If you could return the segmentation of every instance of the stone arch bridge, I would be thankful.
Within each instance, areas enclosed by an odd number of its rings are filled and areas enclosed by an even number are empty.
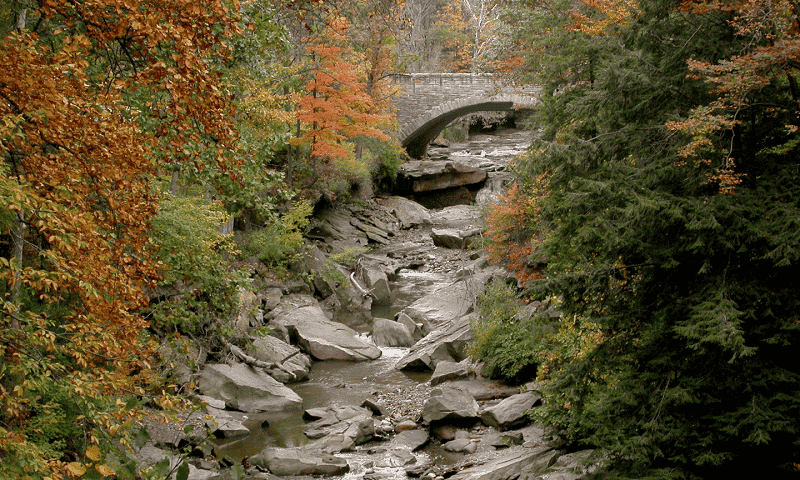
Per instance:
[[[399,126],[399,140],[410,156],[414,158],[423,158],[427,145],[438,136],[445,127],[454,120],[470,113],[482,111],[507,111],[523,108],[531,108],[537,103],[541,88],[537,86],[518,86],[502,82],[499,77],[489,74],[459,73],[415,73],[391,75],[393,83],[400,88],[400,93],[394,98]]]

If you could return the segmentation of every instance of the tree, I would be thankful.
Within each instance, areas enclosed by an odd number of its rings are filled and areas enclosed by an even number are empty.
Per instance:
[[[127,410],[107,399],[154,394],[148,389],[161,383],[150,368],[153,346],[145,334],[149,324],[137,311],[148,302],[145,292],[161,274],[149,237],[149,220],[155,214],[158,178],[169,170],[199,173],[206,169],[226,169],[228,148],[234,138],[228,96],[219,83],[219,70],[227,60],[230,36],[238,30],[231,8],[222,2],[96,0],[77,2],[44,1],[19,3],[13,29],[3,24],[0,42],[0,149],[4,246],[0,260],[0,287],[4,293],[0,351],[0,430],[3,475],[41,478],[66,469],[76,475],[84,458],[100,467],[95,449],[99,426],[107,428],[125,418]],[[80,428],[81,435],[58,434],[58,443],[39,432],[50,422]],[[75,452],[74,463],[61,462],[62,450]]]
[[[752,468],[772,469],[770,475],[788,474],[799,457],[800,369],[791,359],[799,339],[797,254],[800,229],[794,120],[798,106],[792,95],[794,13],[789,4],[753,3],[677,4],[655,0],[637,2],[544,2],[528,8],[517,5],[518,36],[507,42],[519,58],[519,75],[546,85],[537,120],[543,131],[527,158],[516,165],[522,200],[533,196],[537,179],[544,178],[548,189],[531,232],[544,231],[532,244],[531,260],[548,259],[544,280],[534,282],[527,293],[538,300],[559,298],[562,315],[538,358],[546,403],[539,415],[570,444],[596,446],[609,455],[614,477],[682,478],[741,474]],[[750,30],[737,27],[756,12],[769,12],[770,22],[746,20]]]
[[[474,72],[483,71],[489,66],[492,53],[496,43],[501,11],[500,2],[495,0],[453,0],[445,5],[438,18],[439,34],[443,42],[446,59],[442,65],[445,70],[457,72],[468,71]]]
[[[436,38],[436,30],[435,21],[437,12],[441,7],[442,0],[406,0],[404,14],[410,24],[407,36],[400,41],[400,55],[404,68],[411,72],[436,72],[441,52],[439,43]]]
[[[358,137],[370,137],[386,140],[390,137],[380,127],[388,127],[391,116],[380,112],[373,99],[366,91],[366,72],[356,63],[358,55],[343,42],[350,24],[343,18],[331,19],[331,24],[325,27],[322,38],[308,46],[313,62],[310,81],[305,86],[306,95],[299,99],[297,118],[307,128],[303,134],[292,142],[296,145],[307,145],[310,149],[309,186],[314,186],[322,177],[330,183],[333,179],[332,168],[336,161],[341,169],[363,175],[369,173],[355,156],[355,146],[352,142]]]

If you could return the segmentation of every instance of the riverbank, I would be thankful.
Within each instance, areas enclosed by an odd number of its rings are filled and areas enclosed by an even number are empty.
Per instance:
[[[302,269],[305,281],[287,283],[256,276],[256,295],[241,298],[240,315],[231,326],[235,333],[227,352],[211,355],[207,361],[192,364],[175,359],[175,373],[196,388],[199,411],[189,419],[217,437],[205,444],[202,435],[186,434],[183,428],[168,428],[150,437],[135,459],[141,464],[178,465],[184,457],[189,459],[188,479],[197,480],[283,476],[327,475],[342,478],[395,479],[419,476],[435,479],[458,475],[462,478],[496,480],[551,472],[559,478],[579,478],[583,470],[547,439],[542,429],[531,425],[525,412],[541,402],[529,386],[509,387],[481,378],[481,368],[467,357],[476,299],[488,281],[508,278],[503,269],[489,265],[479,245],[483,230],[482,209],[473,198],[489,199],[502,185],[503,162],[491,159],[497,152],[514,152],[512,147],[497,147],[489,153],[471,146],[452,152],[450,159],[410,164],[405,179],[413,197],[452,199],[453,190],[476,190],[470,203],[431,209],[401,196],[384,195],[317,211],[310,237],[314,244]]]

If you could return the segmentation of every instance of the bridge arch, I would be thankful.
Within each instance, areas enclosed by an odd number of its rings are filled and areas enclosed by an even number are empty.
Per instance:
[[[398,88],[398,93],[393,100],[396,108],[399,127],[398,138],[410,156],[421,159],[424,155],[427,145],[438,136],[445,127],[454,120],[468,114],[481,111],[508,111],[518,108],[529,108],[535,106],[542,89],[536,85],[518,85],[510,84],[501,77],[490,74],[476,73],[412,73],[391,75],[392,81]]]
[[[399,140],[411,158],[422,158],[425,154],[427,146],[433,140],[453,121],[468,114],[483,111],[511,111],[517,108],[531,108],[536,103],[532,98],[519,95],[501,95],[490,96],[476,96],[452,100],[434,108],[405,125],[399,133]]]

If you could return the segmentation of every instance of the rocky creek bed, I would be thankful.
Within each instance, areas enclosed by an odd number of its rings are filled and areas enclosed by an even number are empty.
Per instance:
[[[458,205],[430,209],[403,196],[382,196],[317,212],[311,236],[315,246],[303,269],[310,281],[288,283],[256,276],[256,294],[242,296],[240,314],[230,325],[236,332],[226,358],[207,363],[204,352],[190,347],[186,356],[170,351],[177,376],[197,387],[195,398],[200,410],[172,424],[149,423],[149,441],[132,455],[141,467],[167,460],[174,466],[183,461],[178,451],[189,452],[189,480],[242,479],[325,477],[369,480],[402,478],[498,480],[577,479],[586,475],[589,452],[564,452],[537,426],[524,414],[542,401],[530,386],[510,387],[486,380],[467,356],[476,296],[490,279],[507,273],[490,265],[479,249],[469,248],[484,232],[480,205]],[[402,179],[407,195],[435,205],[434,199],[464,195],[483,203],[502,188],[508,152],[493,159],[480,144],[461,146],[460,156],[407,164]],[[358,251],[349,268],[330,261],[331,255]],[[206,430],[217,438],[204,443]],[[183,428],[196,423],[196,430]]]

